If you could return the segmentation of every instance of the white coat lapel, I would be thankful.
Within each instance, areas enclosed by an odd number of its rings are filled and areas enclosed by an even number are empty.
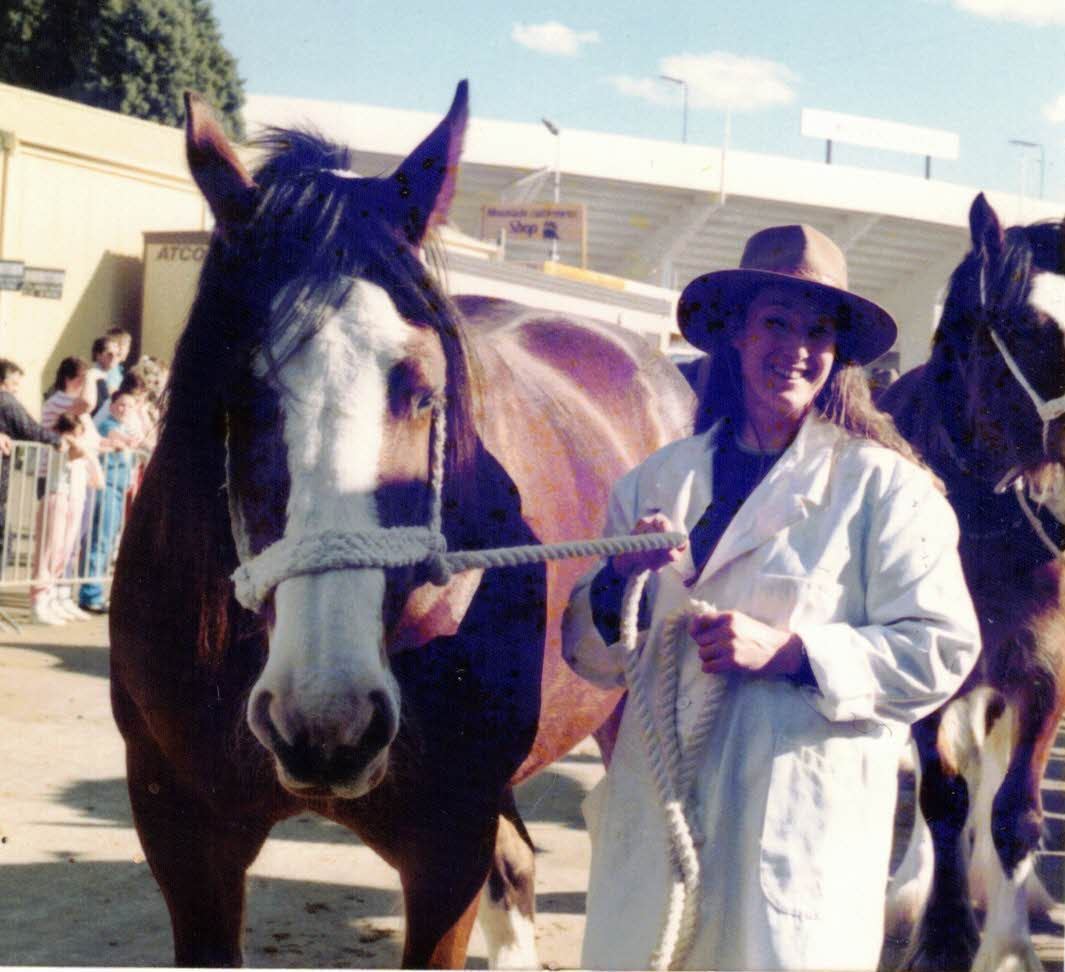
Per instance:
[[[766,476],[742,505],[725,531],[699,576],[699,584],[735,559],[757,548],[791,525],[805,518],[810,506],[820,503],[826,490],[833,457],[833,449],[842,433],[825,420],[812,416],[804,422],[795,439]]]
[[[689,535],[712,500],[712,468],[714,449],[719,426],[715,425],[706,433],[692,440],[693,452],[682,457],[683,463],[679,490],[673,475],[665,477],[670,482],[663,491],[664,496],[672,495],[672,505],[663,505],[662,510],[670,519],[676,529],[682,529]],[[665,568],[676,571],[687,584],[694,581],[696,573],[689,542],[682,552],[681,557]]]

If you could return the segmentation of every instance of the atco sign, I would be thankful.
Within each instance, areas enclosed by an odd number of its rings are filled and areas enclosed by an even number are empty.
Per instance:
[[[548,241],[568,242],[582,244],[584,239],[585,211],[583,204],[545,203],[513,205],[486,205],[482,207],[482,228],[481,235],[483,239],[495,239],[504,231],[507,240]]]

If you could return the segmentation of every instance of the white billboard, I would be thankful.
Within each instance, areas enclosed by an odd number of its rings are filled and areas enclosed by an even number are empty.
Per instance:
[[[815,109],[803,109],[801,115],[801,134],[826,140],[956,161],[959,153],[959,136],[955,133],[886,121],[880,119],[849,115]]]

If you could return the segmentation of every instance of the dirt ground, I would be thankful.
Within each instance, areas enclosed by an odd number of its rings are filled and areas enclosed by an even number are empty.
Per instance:
[[[0,908],[0,963],[11,965],[86,966],[161,966],[172,962],[169,925],[163,900],[149,872],[132,826],[125,787],[123,746],[109,714],[107,624],[98,619],[57,628],[25,626],[19,636],[0,631]],[[402,907],[395,874],[345,830],[309,814],[279,825],[251,870],[245,951],[247,965],[263,967],[396,967],[402,935]],[[589,847],[579,809],[580,800],[603,773],[594,745],[587,743],[521,789],[518,799],[538,847],[537,940],[545,968],[574,968],[579,961]],[[1039,867],[1055,899],[1062,902],[1065,874],[1065,738],[1059,736],[1047,791],[1048,842]],[[1065,908],[1057,908],[1052,920],[1037,926],[1037,947],[1048,972],[1062,972],[1062,930]],[[484,942],[475,930],[468,966],[485,968]],[[17,620],[26,620],[17,600],[5,594],[0,603]],[[913,787],[905,789],[899,831],[904,830]]]

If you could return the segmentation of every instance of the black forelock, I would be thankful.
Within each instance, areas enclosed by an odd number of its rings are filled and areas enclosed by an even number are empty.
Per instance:
[[[189,319],[175,352],[158,454],[185,469],[214,506],[223,496],[226,414],[233,397],[249,393],[249,361],[254,350],[268,347],[280,337],[311,335],[346,299],[356,278],[375,283],[387,292],[401,315],[412,323],[432,328],[439,334],[447,361],[448,437],[445,502],[457,518],[477,509],[475,478],[472,474],[476,440],[473,399],[475,389],[459,312],[438,285],[404,235],[402,217],[389,204],[397,192],[389,177],[350,178],[351,152],[311,132],[270,129],[254,144],[264,155],[254,174],[259,196],[249,222],[214,233]],[[181,531],[182,503],[174,503],[174,532]],[[220,524],[228,521],[223,502],[216,512]]]

